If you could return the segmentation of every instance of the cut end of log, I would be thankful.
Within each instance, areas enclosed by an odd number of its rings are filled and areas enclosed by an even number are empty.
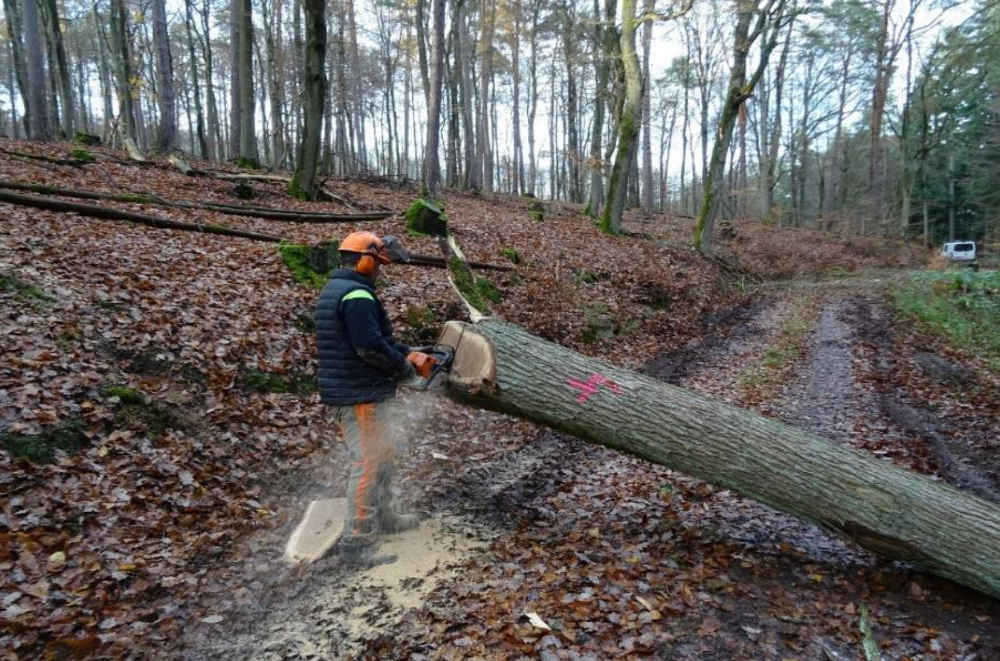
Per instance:
[[[484,390],[491,391],[496,390],[496,358],[494,346],[488,338],[478,332],[474,325],[459,321],[446,321],[437,343],[451,348],[456,352],[448,379],[450,384],[471,395]]]

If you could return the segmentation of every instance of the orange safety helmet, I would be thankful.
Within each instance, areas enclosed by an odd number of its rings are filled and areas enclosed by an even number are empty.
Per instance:
[[[374,272],[377,264],[387,264],[393,262],[409,261],[409,256],[395,237],[387,235],[383,240],[374,233],[369,231],[358,231],[350,234],[341,241],[339,248],[340,252],[356,253],[362,255],[355,268],[360,274],[369,275]]]

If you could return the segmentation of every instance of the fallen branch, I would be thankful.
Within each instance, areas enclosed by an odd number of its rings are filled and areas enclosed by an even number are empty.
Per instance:
[[[438,268],[445,268],[449,267],[448,260],[442,257],[419,254],[411,254],[410,259],[407,264],[433,267]],[[507,271],[515,270],[512,266],[502,265],[472,261],[467,263],[470,267],[482,270]]]
[[[59,165],[66,165],[76,167],[82,167],[92,161],[80,159],[63,159],[53,158],[41,155],[13,151],[0,148],[0,153],[22,159],[34,160]]]
[[[1000,597],[1000,506],[858,450],[842,446],[785,424],[586,356],[534,336],[521,328],[489,316],[476,324],[448,321],[438,342],[457,350],[448,381],[448,394],[475,406],[505,412],[691,475],[811,522],[890,559],[912,563],[929,572],[961,583],[994,597]]]
[[[61,212],[74,213],[86,216],[115,220],[123,220],[159,228],[173,229],[239,237],[274,243],[282,241],[282,237],[228,228],[215,225],[206,225],[189,223],[97,206],[16,194],[0,191],[0,201],[13,204]]]
[[[78,198],[153,205],[166,207],[209,210],[231,215],[246,216],[291,222],[325,223],[358,222],[368,220],[379,220],[392,215],[392,212],[341,214],[334,213],[289,211],[262,207],[245,207],[208,202],[202,203],[187,201],[171,201],[152,194],[121,194],[103,193],[0,180],[0,188],[29,191],[45,195],[55,195]]]

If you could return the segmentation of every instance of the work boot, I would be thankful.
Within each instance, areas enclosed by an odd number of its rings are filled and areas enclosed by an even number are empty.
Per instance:
[[[349,536],[342,537],[337,546],[340,555],[348,562],[356,562],[370,554],[376,545],[377,539],[377,535],[373,532],[367,533],[355,533]]]
[[[412,513],[404,513],[396,512],[392,507],[387,507],[380,511],[379,515],[380,521],[380,528],[382,532],[390,534],[398,533],[417,528],[420,524],[421,518],[418,514]]]

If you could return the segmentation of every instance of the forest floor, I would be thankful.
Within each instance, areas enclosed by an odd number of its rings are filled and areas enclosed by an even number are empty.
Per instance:
[[[307,567],[289,567],[281,559],[285,541],[310,499],[342,495],[347,457],[309,383],[315,349],[307,321],[317,291],[296,283],[273,245],[0,204],[0,329],[4,360],[0,365],[0,508],[0,657],[88,655],[202,658],[764,658],[858,658],[861,606],[870,610],[875,634],[888,658],[1000,658],[1000,603],[944,580],[884,562],[811,526],[701,481],[501,415],[460,406],[435,393],[405,393],[413,431],[400,463],[400,497],[428,517],[419,530],[388,537],[364,566],[346,566],[334,555]],[[602,236],[574,205],[448,192],[444,198],[453,231],[470,259],[515,265],[513,272],[483,272],[504,293],[494,312],[565,346],[800,426],[995,500],[1000,489],[998,376],[988,365],[891,312],[885,294],[902,269],[923,267],[928,253],[907,244],[741,222],[721,229],[722,263],[704,261],[689,249],[690,219],[631,215],[623,237]],[[63,157],[68,145],[2,142],[0,180],[234,203],[230,182],[184,176],[159,163],[139,167],[112,150],[92,149],[96,163],[69,166],[26,156]],[[440,321],[463,315],[439,269],[390,267],[380,290],[399,333],[414,344],[431,340]],[[401,217],[355,224],[284,223],[198,211],[106,202],[116,208],[273,234],[309,244],[359,228],[404,235]],[[331,183],[355,207],[407,208],[415,189],[382,179]],[[289,201],[280,184],[255,183],[257,205],[345,212],[343,205]],[[57,448],[27,459],[22,446],[42,440]],[[406,237],[409,248],[434,253],[430,239]]]
[[[252,591],[241,608],[226,604],[230,625],[202,625],[191,630],[183,652],[187,658],[525,658],[851,659],[860,657],[859,609],[867,607],[885,659],[1000,659],[1000,603],[962,587],[880,559],[809,524],[723,490],[654,465],[495,414],[469,413],[444,399],[425,404],[405,471],[412,505],[432,516],[419,531],[389,537],[370,566],[352,567],[330,557],[304,573],[291,569],[275,572],[286,530],[272,530],[254,545],[268,561],[256,557]],[[941,343],[908,325],[893,326],[883,297],[895,273],[881,273],[832,281],[787,282],[765,291],[707,326],[701,340],[650,361],[646,373],[730,403],[749,406],[838,442],[869,450],[1000,503],[1000,461],[994,408],[987,421],[964,405],[961,385],[941,376],[955,356],[932,363],[926,359]],[[996,375],[967,373],[984,389],[998,389]],[[794,345],[802,351],[777,362],[768,358]],[[527,613],[537,614],[550,630],[529,621]],[[337,492],[336,479],[319,490]]]

